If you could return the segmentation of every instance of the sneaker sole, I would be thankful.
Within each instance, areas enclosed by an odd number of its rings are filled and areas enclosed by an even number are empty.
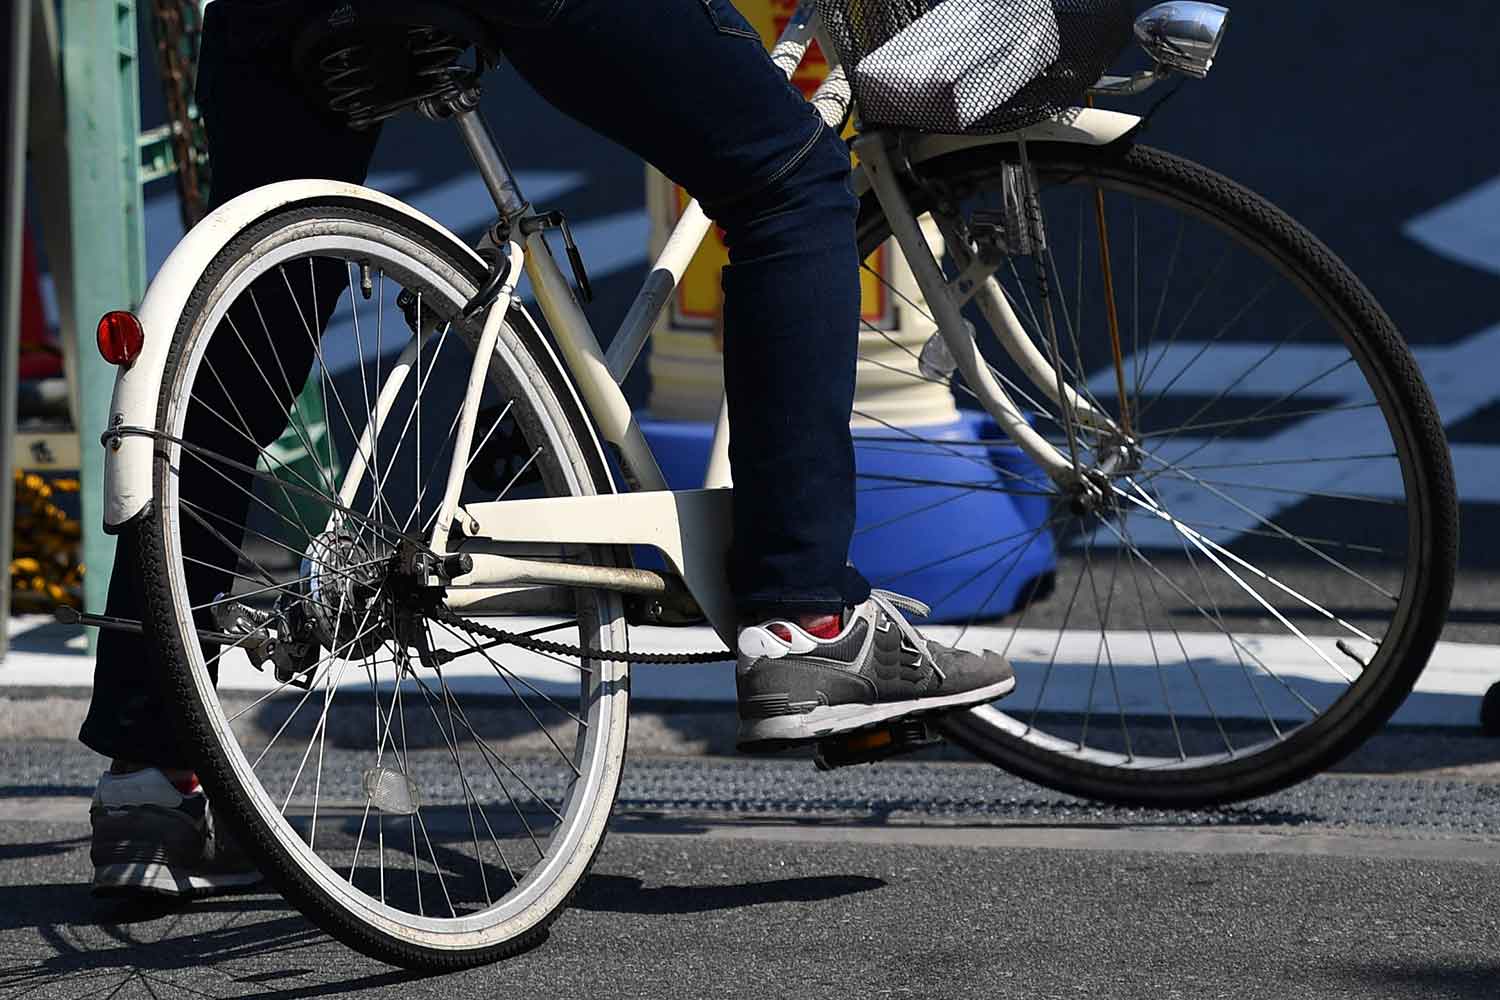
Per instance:
[[[132,862],[96,866],[92,889],[95,895],[107,896],[122,895],[138,895],[181,898],[213,895],[242,891],[260,884],[264,877],[259,872],[206,875],[181,873],[162,863],[150,862]]]
[[[1015,677],[988,686],[953,695],[882,703],[821,706],[801,714],[740,721],[737,744],[742,753],[784,749],[793,744],[803,743],[873,726],[895,719],[961,709],[998,699],[1012,692],[1016,685]]]

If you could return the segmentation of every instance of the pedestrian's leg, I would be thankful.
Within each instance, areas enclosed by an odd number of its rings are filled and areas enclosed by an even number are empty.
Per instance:
[[[375,132],[354,133],[311,108],[285,62],[284,33],[298,15],[297,4],[247,5],[239,0],[220,0],[206,9],[197,99],[208,132],[213,208],[259,185],[303,176],[363,181],[376,139]],[[287,409],[309,373],[314,352],[310,323],[321,332],[346,282],[342,267],[334,266],[317,276],[319,316],[303,318],[296,307],[314,299],[307,274],[271,275],[254,285],[255,303],[243,299],[229,314],[279,391],[271,395],[244,347],[221,335],[215,337],[193,391],[184,437],[253,468],[258,448],[273,442],[286,426]],[[92,703],[79,737],[94,750],[119,761],[182,770],[192,766],[179,741],[161,691],[161,678],[141,636],[106,630],[99,637]],[[249,476],[225,481],[222,462],[212,468],[184,453],[179,489],[184,510],[194,510],[238,546],[249,502]],[[188,586],[195,605],[228,588],[234,554],[194,517],[183,516],[184,548],[218,567],[193,566]],[[120,534],[107,603],[108,614],[143,621],[140,557],[133,524]]]
[[[567,114],[638,153],[699,198],[726,235],[731,261],[724,274],[726,384],[731,420],[731,461],[735,487],[734,540],[729,562],[732,589],[747,621],[771,609],[809,614],[834,611],[865,600],[869,586],[846,565],[854,518],[854,463],[849,427],[857,349],[859,288],[854,222],[858,204],[850,192],[848,150],[770,61],[755,31],[727,0],[662,0],[643,6],[608,0],[523,1],[506,44],[509,58],[540,94]]]

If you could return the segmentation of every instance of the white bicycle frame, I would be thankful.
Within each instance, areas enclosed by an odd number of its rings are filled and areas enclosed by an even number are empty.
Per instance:
[[[433,552],[448,553],[454,535],[500,543],[650,546],[660,551],[725,643],[733,643],[736,620],[723,566],[731,530],[727,408],[721,405],[703,489],[671,491],[620,387],[711,225],[695,200],[684,211],[606,353],[539,229],[521,225],[532,212],[479,113],[470,110],[454,116],[498,209],[521,241],[502,248],[512,263],[507,283],[488,310],[469,376],[449,474],[431,538]],[[613,445],[631,492],[593,496],[459,503],[486,369],[524,269],[578,394],[604,441]],[[874,192],[965,381],[1005,433],[1062,488],[1079,482],[1075,465],[1029,425],[978,349],[956,298],[913,213],[891,154],[892,135],[874,131],[857,137],[856,193]],[[141,358],[118,376],[110,419],[112,430],[153,426],[169,342],[204,263],[241,229],[273,207],[332,191],[382,203],[446,231],[394,199],[355,185],[300,180],[256,189],[220,209],[188,234],[160,271],[138,313],[148,334]],[[449,607],[479,614],[519,587],[538,585],[593,586],[661,597],[672,585],[659,573],[476,553],[471,571],[450,582]],[[965,148],[1041,141],[1103,146],[1127,134],[1140,120],[1135,116],[1095,109],[1079,109],[1015,133],[989,136],[910,135],[901,147],[902,165],[915,165]],[[992,276],[977,292],[978,301],[1001,344],[1037,388],[1085,426],[1108,428],[1110,420],[1066,386],[1019,322]],[[117,527],[140,512],[151,495],[151,442],[146,438],[106,433],[106,527]],[[346,473],[339,496],[346,507],[358,491],[370,448],[413,365],[418,343],[415,337],[395,366]],[[771,55],[788,77],[800,65],[816,32],[814,17],[804,6],[785,28]],[[838,127],[851,111],[852,99],[843,71],[836,63],[811,100],[830,126]]]

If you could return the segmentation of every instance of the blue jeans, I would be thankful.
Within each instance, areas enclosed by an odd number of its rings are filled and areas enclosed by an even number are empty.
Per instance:
[[[639,155],[698,198],[725,235],[731,261],[723,272],[726,388],[731,424],[730,456],[734,481],[734,537],[728,559],[731,586],[743,617],[833,611],[866,599],[869,585],[846,563],[854,520],[854,457],[849,425],[854,389],[859,307],[858,258],[847,149],[772,64],[756,32],[727,0],[493,0],[507,57],[527,81],[557,109]],[[363,182],[375,145],[375,132],[350,132],[309,104],[285,61],[286,34],[298,25],[302,0],[217,0],[206,9],[198,100],[208,130],[214,205],[267,182],[312,176]],[[139,636],[109,631],[100,636],[93,701],[80,738],[103,755],[165,766],[186,766],[156,682]],[[111,580],[108,613],[142,618],[139,559],[128,531],[122,537]],[[311,350],[290,343],[278,355],[294,385],[311,366]],[[268,406],[265,426],[254,431],[268,442],[280,434],[281,415]],[[193,582],[206,595],[227,588],[227,574]],[[201,499],[221,511],[235,500],[231,492]],[[248,382],[239,408],[266,396]],[[231,447],[221,426],[210,446],[221,452]],[[323,294],[324,313],[332,312],[334,295]],[[330,283],[342,289],[342,271]]]

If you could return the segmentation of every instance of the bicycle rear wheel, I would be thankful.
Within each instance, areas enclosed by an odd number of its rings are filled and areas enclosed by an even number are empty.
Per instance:
[[[858,434],[861,501],[879,499],[881,517],[862,516],[859,532],[920,533],[927,546],[870,574],[875,585],[897,587],[947,565],[952,582],[914,593],[934,606],[941,641],[1003,650],[1017,666],[1019,687],[1007,701],[950,717],[944,727],[952,740],[1016,774],[1068,793],[1120,803],[1167,806],[1222,803],[1268,793],[1330,766],[1390,717],[1411,689],[1438,640],[1451,592],[1456,550],[1456,500],[1441,422],[1408,348],[1372,296],[1327,248],[1268,202],[1204,167],[1150,148],[1035,144],[1030,147],[1048,247],[1029,259],[996,252],[1005,168],[1017,165],[1016,147],[986,147],[928,162],[909,194],[914,208],[968,248],[956,260],[987,252],[991,266],[962,273],[949,252],[949,280],[975,296],[966,308],[986,358],[1035,426],[1067,455],[1069,433],[1085,466],[1117,461],[1101,502],[1085,511],[1055,489],[978,410],[977,397],[957,374],[950,383],[963,416],[956,425],[914,430],[866,420]],[[1115,425],[1106,430],[1068,416],[1001,351],[993,331],[1008,310],[1046,356],[1053,327],[1064,380]],[[869,253],[890,234],[878,204],[868,196],[861,221],[862,249]],[[950,379],[907,347],[899,365],[881,364],[919,383]],[[1111,298],[1123,354],[1118,370],[1111,351]],[[967,531],[933,532],[933,516]],[[873,329],[866,345],[889,348]]]
[[[627,663],[527,652],[489,640],[477,615],[509,615],[502,625],[589,649],[625,651],[626,627],[618,595],[564,588],[517,588],[489,594],[485,611],[449,609],[457,588],[433,589],[423,559],[452,456],[464,386],[482,320],[463,322],[458,314],[484,278],[484,266],[449,236],[381,206],[330,200],[280,209],[237,235],[207,267],[179,323],[159,405],[153,505],[137,526],[154,642],[215,810],[283,894],[330,934],[373,957],[412,968],[451,969],[502,958],[541,940],[586,873],[600,845],[623,767],[628,705]],[[499,333],[461,500],[580,495],[611,490],[608,472],[580,407],[535,328],[516,310]],[[465,549],[605,565],[618,558],[610,548],[508,547],[464,536]],[[276,636],[276,645],[199,642],[199,630]],[[350,469],[363,464],[358,488],[346,487]]]

